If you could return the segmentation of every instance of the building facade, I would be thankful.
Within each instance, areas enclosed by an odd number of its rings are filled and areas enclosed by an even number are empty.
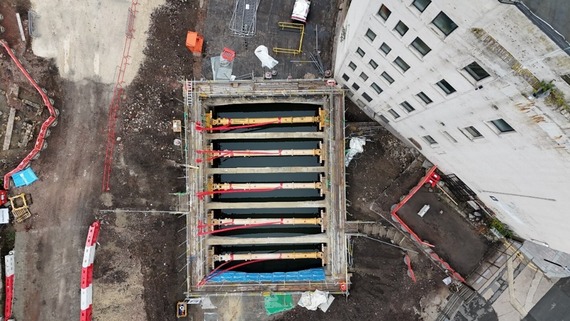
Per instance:
[[[521,237],[556,250],[570,253],[570,125],[567,108],[570,95],[570,47],[557,44],[514,5],[492,0],[352,0],[337,39],[335,75],[338,82],[347,88],[347,95],[370,116],[411,143],[446,174],[455,174],[475,192],[477,196]]]

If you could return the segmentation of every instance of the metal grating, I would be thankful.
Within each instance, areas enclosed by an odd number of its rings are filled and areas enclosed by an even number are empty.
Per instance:
[[[256,32],[256,14],[259,6],[260,0],[236,0],[234,11],[229,26],[234,35],[242,37],[253,37]]]
[[[448,175],[442,176],[443,181],[445,182],[452,193],[459,201],[465,202],[472,199],[472,197],[476,196],[476,193],[471,190],[465,183],[454,174],[450,174]]]

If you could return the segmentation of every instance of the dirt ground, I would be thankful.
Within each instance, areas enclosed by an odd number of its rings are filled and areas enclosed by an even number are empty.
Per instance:
[[[337,297],[330,309],[327,313],[309,311],[299,306],[277,320],[375,320],[388,320],[401,321],[424,320],[433,318],[435,307],[442,303],[447,295],[448,290],[441,281],[445,277],[444,273],[422,254],[413,256],[412,265],[418,282],[414,284],[407,274],[407,268],[404,263],[402,250],[366,239],[356,239],[354,246],[354,265],[351,290],[348,299]],[[347,169],[347,192],[349,220],[374,221],[384,222],[381,217],[369,209],[374,201],[381,203],[383,208],[388,211],[391,205],[397,203],[400,197],[408,192],[424,174],[424,170],[421,166],[423,160],[416,151],[402,144],[399,140],[384,129],[380,127],[372,131],[366,130],[367,141],[363,153],[356,156]],[[347,137],[363,132],[362,128],[355,125],[372,121],[352,103],[348,100],[346,104]]]
[[[419,257],[414,263],[413,267],[417,280],[415,284],[407,274],[407,268],[403,260],[402,251],[368,239],[358,239],[354,246],[354,267],[352,281],[353,283],[348,298],[337,297],[327,312],[312,311],[299,307],[279,318],[280,321],[291,320],[344,320],[386,320],[403,321],[422,320],[423,316],[429,313],[429,306],[435,305],[441,302],[441,296],[446,297],[447,290],[441,280],[446,276],[443,272],[432,265],[430,261]]]
[[[101,195],[101,180],[105,146],[108,109],[112,86],[89,80],[68,81],[56,76],[60,70],[51,62],[34,56],[29,49],[29,41],[20,48],[18,43],[10,43],[32,75],[54,98],[56,107],[60,109],[59,125],[53,129],[49,141],[49,147],[32,165],[41,180],[28,187],[11,191],[31,193],[34,202],[31,208],[34,217],[20,225],[16,225],[16,271],[18,280],[15,285],[14,316],[22,320],[72,320],[79,316],[79,286],[82,257],[87,228],[96,217],[101,217],[100,208],[130,206],[141,208],[168,209],[173,205],[167,194],[177,190],[180,171],[172,166],[171,158],[180,161],[180,151],[169,148],[175,137],[165,136],[172,133],[170,122],[173,116],[170,104],[174,98],[181,98],[180,86],[172,80],[191,75],[192,57],[186,65],[181,50],[175,50],[183,41],[182,31],[192,27],[189,23],[195,9],[192,5],[172,0],[172,6],[164,6],[154,15],[164,26],[149,35],[156,39],[156,47],[144,52],[153,56],[148,61],[148,67],[141,72],[148,82],[133,82],[133,90],[126,98],[125,107],[120,116],[127,125],[118,129],[118,137],[125,138],[117,146],[115,161],[116,172],[112,172],[112,194]],[[102,294],[119,290],[122,296],[135,300],[133,305],[151,320],[165,320],[165,315],[174,317],[173,304],[176,300],[168,295],[182,295],[178,280],[164,276],[178,275],[174,260],[179,256],[176,238],[171,238],[179,228],[180,221],[170,217],[150,217],[145,220],[136,215],[124,218],[116,227],[122,233],[127,227],[141,242],[126,248],[133,254],[123,259],[113,253],[113,246],[121,240],[115,229],[116,219],[103,217],[107,224],[102,227],[100,243],[110,247],[101,246],[95,265],[95,310],[101,309],[101,320],[141,320],[125,317],[123,306],[119,309]],[[1,3],[11,9],[21,10],[24,20],[30,3],[15,0]],[[171,68],[162,68],[159,58],[172,61]],[[179,24],[177,29],[165,27],[177,20]],[[108,57],[116,65],[121,57]],[[5,35],[11,36],[15,29],[11,26]],[[161,238],[168,238],[170,243],[167,247]],[[131,63],[130,68],[138,71],[138,66]],[[126,163],[133,166],[123,172]],[[163,50],[160,41],[168,43]],[[18,157],[12,157],[12,161],[19,162]],[[98,79],[94,73],[89,79]],[[134,296],[124,290],[133,290]],[[124,276],[124,271],[130,272],[129,276]],[[175,186],[167,190],[163,186]],[[98,43],[103,47],[109,43]],[[161,120],[163,125],[155,126]]]
[[[18,95],[8,97],[4,93],[0,99],[0,143],[3,143],[10,107],[16,108],[16,118],[9,151],[0,151],[0,173],[4,174],[14,168],[33,147],[35,140],[35,134],[25,146],[18,146],[22,139],[25,131],[24,124],[30,124],[36,134],[41,124],[49,115],[46,109],[39,113],[37,109],[24,104],[21,99],[25,99],[42,106],[40,96],[23,75],[4,50],[0,48],[0,91],[6,93],[11,91],[14,87],[18,88]],[[25,29],[27,25],[27,8],[29,8],[29,1],[20,1],[13,0],[0,2],[0,13],[5,17],[0,23],[7,30],[0,35],[0,39],[6,40],[16,55],[21,57],[22,63],[40,84],[44,88],[48,89],[48,94],[55,98],[57,107],[59,100],[55,97],[58,93],[59,87],[56,67],[47,60],[36,56],[30,51],[30,42],[22,43],[20,39],[20,35],[17,27],[15,14],[20,12]]]

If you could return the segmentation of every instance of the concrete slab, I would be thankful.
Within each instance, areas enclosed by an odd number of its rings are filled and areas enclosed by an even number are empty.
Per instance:
[[[468,275],[477,267],[489,248],[489,245],[485,238],[474,230],[454,208],[439,199],[439,194],[430,192],[426,189],[422,187],[398,212],[399,216],[411,227],[420,238],[427,241],[435,246],[434,251],[445,260],[459,273],[464,276]],[[426,204],[430,204],[430,209],[426,215],[422,218],[417,215],[418,211]]]
[[[4,139],[3,145],[3,149],[1,150],[8,150],[11,142],[11,139],[13,131],[16,109],[14,108],[10,108],[9,116],[8,119],[6,127],[6,133]]]
[[[207,20],[215,16],[215,20],[221,22],[206,25],[204,33],[206,43],[204,55],[208,57],[219,56],[224,47],[228,47],[236,52],[233,68],[233,74],[237,76],[250,76],[253,70],[256,77],[262,76],[265,71],[253,50],[260,45],[265,45],[269,50],[269,54],[280,62],[274,69],[278,74],[272,78],[286,79],[290,74],[295,79],[304,77],[307,73],[318,74],[317,68],[311,63],[301,62],[295,63],[290,60],[303,61],[310,61],[310,53],[314,53],[316,48],[317,30],[319,50],[321,51],[323,64],[325,69],[332,69],[332,63],[331,55],[337,11],[336,1],[313,1],[306,25],[302,51],[301,55],[277,54],[272,52],[272,47],[293,48],[299,47],[300,32],[282,31],[278,26],[278,21],[291,22],[290,17],[293,7],[294,1],[261,1],[257,13],[256,34],[252,37],[246,38],[234,36],[229,27],[236,1],[209,0]],[[208,80],[213,78],[210,59],[204,59],[202,69],[204,75]]]
[[[508,291],[504,291],[499,297],[492,305],[500,321],[519,321],[522,317],[517,311],[511,304],[509,295]]]

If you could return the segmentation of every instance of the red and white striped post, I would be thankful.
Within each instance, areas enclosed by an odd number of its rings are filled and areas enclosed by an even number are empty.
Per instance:
[[[87,237],[82,265],[81,278],[81,308],[80,321],[90,321],[92,317],[92,280],[94,257],[95,257],[96,243],[100,228],[100,223],[96,221],[90,226]]]
[[[10,251],[8,255],[5,256],[5,282],[6,286],[5,287],[6,291],[5,302],[5,309],[4,316],[5,320],[9,320],[12,315],[12,311],[14,284],[15,267],[14,266],[14,251]]]

